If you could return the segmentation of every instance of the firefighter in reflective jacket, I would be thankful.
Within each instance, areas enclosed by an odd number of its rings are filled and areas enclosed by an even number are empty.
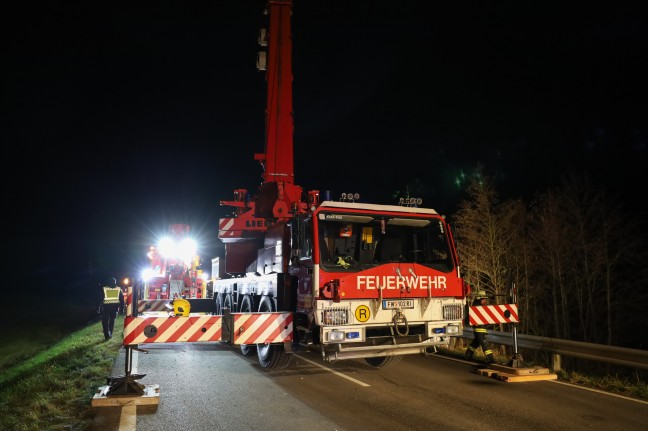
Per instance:
[[[486,325],[473,325],[474,338],[468,347],[465,353],[466,359],[471,360],[476,350],[481,347],[486,360],[489,364],[494,362],[494,357],[492,352],[489,347],[489,344],[486,339],[487,332]],[[479,290],[472,305],[475,306],[483,306],[488,305],[488,298],[484,290]]]
[[[102,315],[102,321],[103,333],[106,341],[112,338],[115,320],[118,312],[123,312],[125,302],[122,289],[117,284],[115,278],[108,278],[105,282],[102,288],[103,294],[102,300],[97,311]]]

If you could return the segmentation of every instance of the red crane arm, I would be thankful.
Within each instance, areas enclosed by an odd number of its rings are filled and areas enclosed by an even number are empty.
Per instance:
[[[292,44],[291,25],[292,1],[276,1],[268,0],[269,16],[268,46],[266,68],[267,94],[266,117],[266,139],[265,154],[256,156],[264,165],[263,183],[275,182],[294,183],[293,136],[294,123],[293,118],[292,93]]]

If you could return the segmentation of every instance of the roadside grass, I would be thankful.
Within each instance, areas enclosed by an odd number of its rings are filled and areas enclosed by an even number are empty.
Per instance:
[[[0,354],[0,372],[11,367],[25,359],[35,356],[38,352],[46,349],[50,347],[53,340],[57,340],[61,338],[61,334],[58,328],[46,327],[41,329],[20,327],[11,331],[11,337],[5,336],[0,338],[3,348]]]
[[[105,343],[100,322],[96,322],[68,335],[60,334],[58,342],[52,344],[52,335],[42,332],[30,338],[14,337],[14,341],[3,344],[3,351],[0,357],[0,431],[86,430],[91,425],[95,412],[90,402],[97,389],[105,384],[121,348],[121,340],[119,335]],[[123,327],[123,316],[119,315],[115,324],[115,328]]]
[[[638,374],[636,379],[631,379],[628,377],[614,375],[596,376],[589,376],[575,371],[567,372],[562,370],[557,373],[560,380],[577,385],[581,385],[600,390],[629,397],[648,401],[648,385],[642,381]]]

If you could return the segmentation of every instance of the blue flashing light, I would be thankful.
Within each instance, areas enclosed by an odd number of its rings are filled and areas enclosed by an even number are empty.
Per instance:
[[[346,333],[346,338],[349,339],[357,339],[360,337],[360,333],[356,331],[357,332],[350,332]]]

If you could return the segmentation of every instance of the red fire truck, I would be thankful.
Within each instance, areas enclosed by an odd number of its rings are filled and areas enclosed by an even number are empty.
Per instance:
[[[176,298],[204,298],[205,287],[204,275],[200,263],[200,258],[196,250],[196,242],[190,236],[190,226],[185,224],[170,224],[168,235],[162,237],[157,245],[150,247],[147,257],[149,261],[149,266],[144,272],[142,277],[144,282],[140,295],[140,299],[161,300],[168,300]]]
[[[394,364],[405,354],[426,354],[462,334],[465,307],[469,288],[463,279],[451,229],[444,216],[433,209],[423,207],[420,199],[405,199],[388,205],[364,202],[354,193],[342,193],[334,197],[318,190],[303,191],[294,181],[291,34],[292,2],[268,0],[267,7],[268,29],[258,33],[262,50],[257,59],[258,68],[266,73],[267,91],[265,152],[254,156],[263,166],[263,183],[251,197],[246,189],[235,189],[233,200],[220,203],[233,209],[231,215],[220,220],[218,237],[225,245],[225,255],[214,260],[212,269],[213,299],[191,299],[182,305],[191,308],[168,318],[173,322],[163,323],[155,317],[132,315],[125,318],[124,346],[160,342],[201,342],[224,341],[239,346],[244,355],[256,353],[261,367],[280,368],[288,366],[295,350],[306,349],[319,352],[326,361],[359,358],[376,367]]]

